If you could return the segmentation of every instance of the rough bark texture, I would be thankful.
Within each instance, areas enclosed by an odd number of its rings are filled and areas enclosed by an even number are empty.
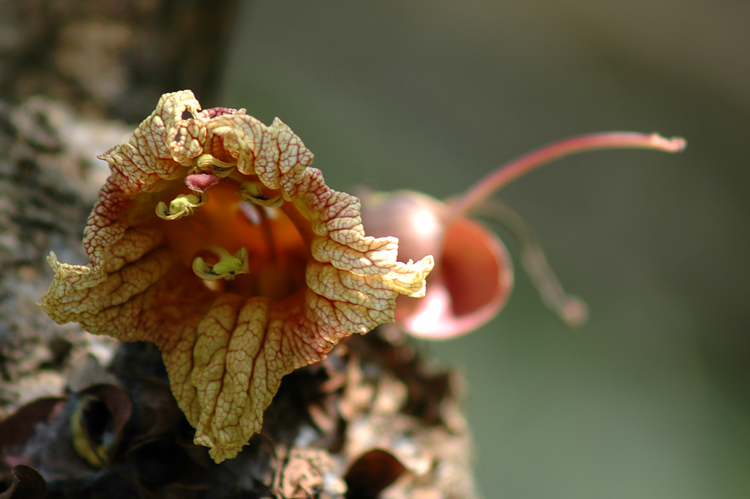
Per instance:
[[[233,27],[237,3],[233,0],[32,0],[26,1],[0,0],[0,94],[17,104],[32,95],[43,94],[64,100],[86,115],[115,117],[136,123],[147,116],[162,93],[189,87],[202,98],[207,108],[218,104],[209,100],[217,88],[223,56]]]
[[[80,239],[85,220],[107,171],[94,157],[126,137],[134,128],[110,120],[114,117],[136,123],[147,116],[162,92],[191,87],[210,105],[218,69],[235,2],[178,1],[82,2],[0,2],[2,41],[0,62],[0,92],[12,101],[0,103],[0,420],[0,497],[52,497],[163,497],[474,498],[470,441],[460,407],[462,382],[455,373],[438,371],[395,328],[382,328],[338,346],[326,360],[287,376],[266,415],[264,428],[237,458],[216,466],[208,457],[206,449],[192,444],[193,431],[171,397],[159,351],[151,344],[125,344],[85,333],[76,325],[57,326],[35,305],[52,278],[44,260],[51,249],[68,262],[85,263]]]

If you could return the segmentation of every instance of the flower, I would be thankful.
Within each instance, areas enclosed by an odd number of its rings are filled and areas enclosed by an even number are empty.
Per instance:
[[[473,214],[499,221],[516,239],[523,267],[538,290],[543,301],[563,322],[571,326],[579,326],[587,320],[588,313],[586,304],[578,298],[567,294],[549,266],[534,233],[521,215],[508,205],[488,199],[495,191],[524,174],[555,159],[574,153],[610,148],[639,148],[674,153],[684,150],[687,141],[678,137],[667,139],[657,134],[644,134],[628,132],[605,132],[569,138],[550,144],[499,167],[477,182],[467,192],[444,203],[424,194],[412,191],[399,191],[391,193],[361,193],[362,205],[361,217],[371,234],[394,235],[399,238],[402,257],[415,258],[427,254],[434,255],[435,267],[429,279],[426,296],[418,301],[402,296],[397,300],[396,323],[413,336],[435,340],[449,339],[466,334],[484,325],[501,311],[511,292],[513,281],[512,264],[505,247],[498,237],[483,225],[467,216]]]
[[[420,297],[425,295],[425,278],[434,265],[430,256],[408,263],[397,262],[398,240],[393,237],[375,238],[364,234],[358,198],[327,188],[320,170],[309,167],[314,156],[285,124],[277,119],[267,127],[241,109],[214,108],[203,111],[190,90],[162,95],[154,113],[141,123],[127,143],[120,144],[100,157],[110,164],[111,174],[102,188],[85,228],[83,244],[91,263],[82,266],[59,263],[53,252],[47,260],[56,274],[40,306],[57,323],[78,322],[91,333],[109,335],[124,341],[150,340],[161,348],[174,396],[196,431],[195,443],[208,447],[215,462],[234,457],[262,424],[263,413],[277,391],[282,377],[295,369],[321,360],[340,340],[354,333],[364,334],[380,324],[393,321],[396,296]]]

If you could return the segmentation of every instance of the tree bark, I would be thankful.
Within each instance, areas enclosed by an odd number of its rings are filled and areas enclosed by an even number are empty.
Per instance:
[[[231,0],[33,0],[26,1],[0,0],[0,27],[4,36],[0,48],[0,94],[16,104],[33,95],[42,94],[66,101],[86,116],[118,118],[135,124],[149,115],[159,97],[164,93],[186,88],[192,89],[209,108],[219,104],[213,102],[220,79],[222,64],[234,22],[238,1]]]

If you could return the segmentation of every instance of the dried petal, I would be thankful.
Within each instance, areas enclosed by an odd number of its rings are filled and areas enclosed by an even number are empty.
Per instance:
[[[397,238],[366,236],[361,223],[358,199],[327,187],[319,170],[308,167],[314,156],[291,130],[277,118],[268,128],[243,110],[213,109],[202,111],[190,90],[163,95],[154,113],[139,126],[131,139],[104,154],[112,173],[101,190],[84,232],[84,246],[91,263],[84,266],[59,263],[54,253],[47,259],[56,275],[40,306],[58,323],[75,321],[94,334],[108,334],[123,341],[150,340],[161,348],[174,396],[196,430],[195,443],[211,447],[210,454],[217,462],[234,457],[253,434],[261,430],[262,414],[277,391],[282,377],[297,368],[321,360],[339,340],[354,333],[365,333],[381,323],[394,321],[395,298],[400,294],[416,297],[425,296],[425,278],[434,265],[431,256],[409,264],[397,261]],[[206,204],[191,203],[189,216],[159,218],[156,208],[191,192],[185,178],[197,174],[215,175]],[[223,263],[216,247],[237,258],[244,273],[235,272],[234,279],[203,280],[199,275],[210,266],[213,273]],[[268,207],[247,205],[255,199],[262,200]],[[192,265],[199,257],[201,263],[196,274]]]

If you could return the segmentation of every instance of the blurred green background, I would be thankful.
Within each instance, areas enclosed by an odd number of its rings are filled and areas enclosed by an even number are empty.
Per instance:
[[[277,115],[306,142],[331,187],[344,191],[363,184],[383,190],[414,189],[440,198],[459,193],[501,163],[557,139],[594,131],[629,130],[686,136],[689,148],[679,156],[647,151],[604,151],[568,158],[534,172],[504,189],[500,195],[519,209],[535,227],[551,263],[569,291],[587,299],[592,318],[581,330],[569,331],[546,310],[517,263],[517,286],[505,310],[488,326],[454,342],[420,344],[448,363],[461,365],[469,384],[468,412],[477,447],[477,478],[486,498],[671,498],[750,497],[750,307],[748,303],[750,223],[748,132],[750,128],[750,3],[743,0],[634,0],[623,2],[585,0],[280,1],[246,1],[236,22],[221,101],[201,104],[243,107],[268,124]]]

